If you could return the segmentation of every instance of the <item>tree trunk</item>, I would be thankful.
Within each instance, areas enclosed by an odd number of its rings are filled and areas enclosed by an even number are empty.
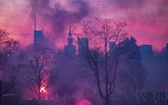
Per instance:
[[[109,95],[104,98],[105,104],[106,105],[111,105],[111,104],[110,100]]]
[[[41,94],[39,92],[38,97],[38,101],[42,100],[41,99]]]

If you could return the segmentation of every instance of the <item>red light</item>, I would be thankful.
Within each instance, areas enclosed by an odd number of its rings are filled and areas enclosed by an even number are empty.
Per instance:
[[[40,89],[40,93],[47,93],[47,89],[46,91],[45,87],[43,87]]]

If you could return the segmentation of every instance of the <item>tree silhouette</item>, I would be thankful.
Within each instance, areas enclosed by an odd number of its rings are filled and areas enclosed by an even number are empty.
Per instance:
[[[124,56],[126,56],[128,58],[127,60],[123,62],[123,67],[121,67],[119,71],[120,79],[121,81],[122,79],[122,83],[124,87],[124,89],[127,95],[132,95],[133,93],[135,97],[136,95],[137,100],[135,101],[139,101],[138,100],[140,93],[144,88],[144,82],[147,76],[148,72],[141,62],[142,58],[139,48],[136,43],[136,41],[131,35],[131,37],[126,39],[122,42],[122,46],[125,51]]]
[[[112,101],[111,96],[114,91],[116,83],[116,80],[118,75],[117,70],[120,63],[121,62],[128,58],[124,56],[125,51],[128,48],[124,48],[122,43],[126,38],[127,33],[122,29],[127,25],[125,22],[115,23],[113,20],[109,19],[102,19],[98,18],[94,20],[96,21],[91,21],[84,23],[83,27],[83,33],[82,35],[88,38],[89,42],[89,47],[91,48],[85,48],[84,46],[85,51],[80,58],[82,62],[81,62],[83,66],[87,69],[86,74],[91,74],[94,78],[95,79],[99,94],[102,99],[106,105],[111,105]],[[109,47],[108,44],[111,42],[115,43]]]
[[[38,98],[38,100],[42,100],[41,99],[42,92],[46,92],[46,89],[50,83],[50,75],[53,65],[53,60],[54,52],[49,48],[44,46],[38,45],[31,45],[27,47],[25,52],[26,54],[25,72],[24,70],[23,73],[23,78],[22,85],[33,92],[37,94]]]
[[[9,33],[6,31],[8,30],[0,29],[0,71],[1,69],[3,76],[2,74],[3,83],[1,96],[11,90],[14,86],[16,82],[16,78],[18,73],[18,69],[19,70],[21,66],[20,64],[15,62],[14,64],[13,60],[14,62],[17,58],[19,52],[20,46],[19,42],[16,41],[10,38],[9,37]]]

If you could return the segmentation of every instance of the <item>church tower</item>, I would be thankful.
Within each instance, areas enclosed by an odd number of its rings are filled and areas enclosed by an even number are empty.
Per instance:
[[[68,42],[66,46],[64,48],[64,52],[66,56],[67,54],[67,56],[72,58],[76,56],[76,46],[73,45],[73,41],[71,28],[71,24],[69,21],[69,29],[68,38]]]

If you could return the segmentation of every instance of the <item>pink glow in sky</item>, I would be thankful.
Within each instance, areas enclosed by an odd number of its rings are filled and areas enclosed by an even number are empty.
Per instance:
[[[75,19],[75,25],[79,24],[83,20],[96,17],[111,18],[116,21],[124,21],[128,23],[127,32],[132,36],[136,37],[138,45],[145,44],[152,44],[154,48],[160,49],[164,47],[168,41],[168,0],[39,0],[40,4],[38,11],[37,20],[37,29],[44,29],[45,36],[50,37],[48,38],[55,42],[57,46],[62,46],[66,44],[67,32],[67,23],[68,18]],[[7,29],[11,37],[15,39],[20,41],[23,46],[33,43],[33,19],[31,14],[32,8],[30,2],[33,0],[0,0],[0,28]]]

